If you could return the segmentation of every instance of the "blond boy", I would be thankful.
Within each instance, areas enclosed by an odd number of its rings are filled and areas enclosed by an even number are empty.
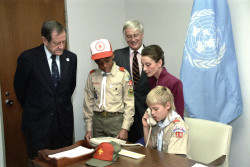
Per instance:
[[[173,96],[171,92],[168,88],[161,86],[157,86],[148,93],[147,97],[146,102],[151,111],[152,116],[157,122],[156,126],[152,127],[152,133],[148,143],[148,147],[151,147],[161,151],[173,154],[182,155],[189,157],[189,148],[188,127],[182,119],[180,115],[175,111],[174,100]],[[147,123],[147,119],[149,119],[149,114],[147,110],[142,119],[145,144],[148,138],[150,125]]]

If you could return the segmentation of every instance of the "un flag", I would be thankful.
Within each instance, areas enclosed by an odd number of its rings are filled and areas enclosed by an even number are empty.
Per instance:
[[[243,105],[238,74],[238,70],[233,37],[231,23],[230,13],[227,1],[225,0],[194,0],[192,12],[185,42],[181,71],[180,75],[183,84],[185,107],[191,117],[215,121],[224,123],[228,123],[240,115],[242,112]]]

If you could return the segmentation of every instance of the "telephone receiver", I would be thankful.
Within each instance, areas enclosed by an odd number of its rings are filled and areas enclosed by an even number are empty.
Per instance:
[[[153,125],[154,127],[157,123],[155,119],[154,119],[152,115],[151,110],[150,108],[147,108],[147,111],[149,115],[149,119],[148,117],[147,122],[149,125],[150,126],[148,135],[147,140],[145,147],[147,147],[150,139],[152,128]]]
[[[152,115],[151,110],[150,108],[147,108],[147,111],[149,115],[149,119],[147,119],[147,123],[151,126],[155,126],[157,123],[155,119],[154,119]]]

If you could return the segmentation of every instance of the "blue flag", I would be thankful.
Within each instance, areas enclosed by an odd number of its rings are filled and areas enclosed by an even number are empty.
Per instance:
[[[230,122],[241,114],[243,106],[238,74],[238,70],[233,37],[232,31],[230,14],[227,0],[194,0],[193,7],[184,47],[183,58],[180,76],[183,84],[185,107],[189,113],[190,117],[203,119],[226,123]]]

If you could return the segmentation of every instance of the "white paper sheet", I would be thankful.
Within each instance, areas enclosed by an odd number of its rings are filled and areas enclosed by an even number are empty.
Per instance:
[[[207,166],[197,163],[196,164],[191,167],[207,167]]]
[[[73,149],[58,153],[50,155],[48,156],[51,158],[56,158],[58,159],[64,157],[70,157],[70,158],[79,156],[93,152],[94,152],[94,149],[91,149],[80,146],[77,147]]]
[[[146,155],[138,153],[130,151],[124,149],[120,149],[122,150],[119,152],[119,155],[121,155],[133,158],[138,159],[143,157]]]

